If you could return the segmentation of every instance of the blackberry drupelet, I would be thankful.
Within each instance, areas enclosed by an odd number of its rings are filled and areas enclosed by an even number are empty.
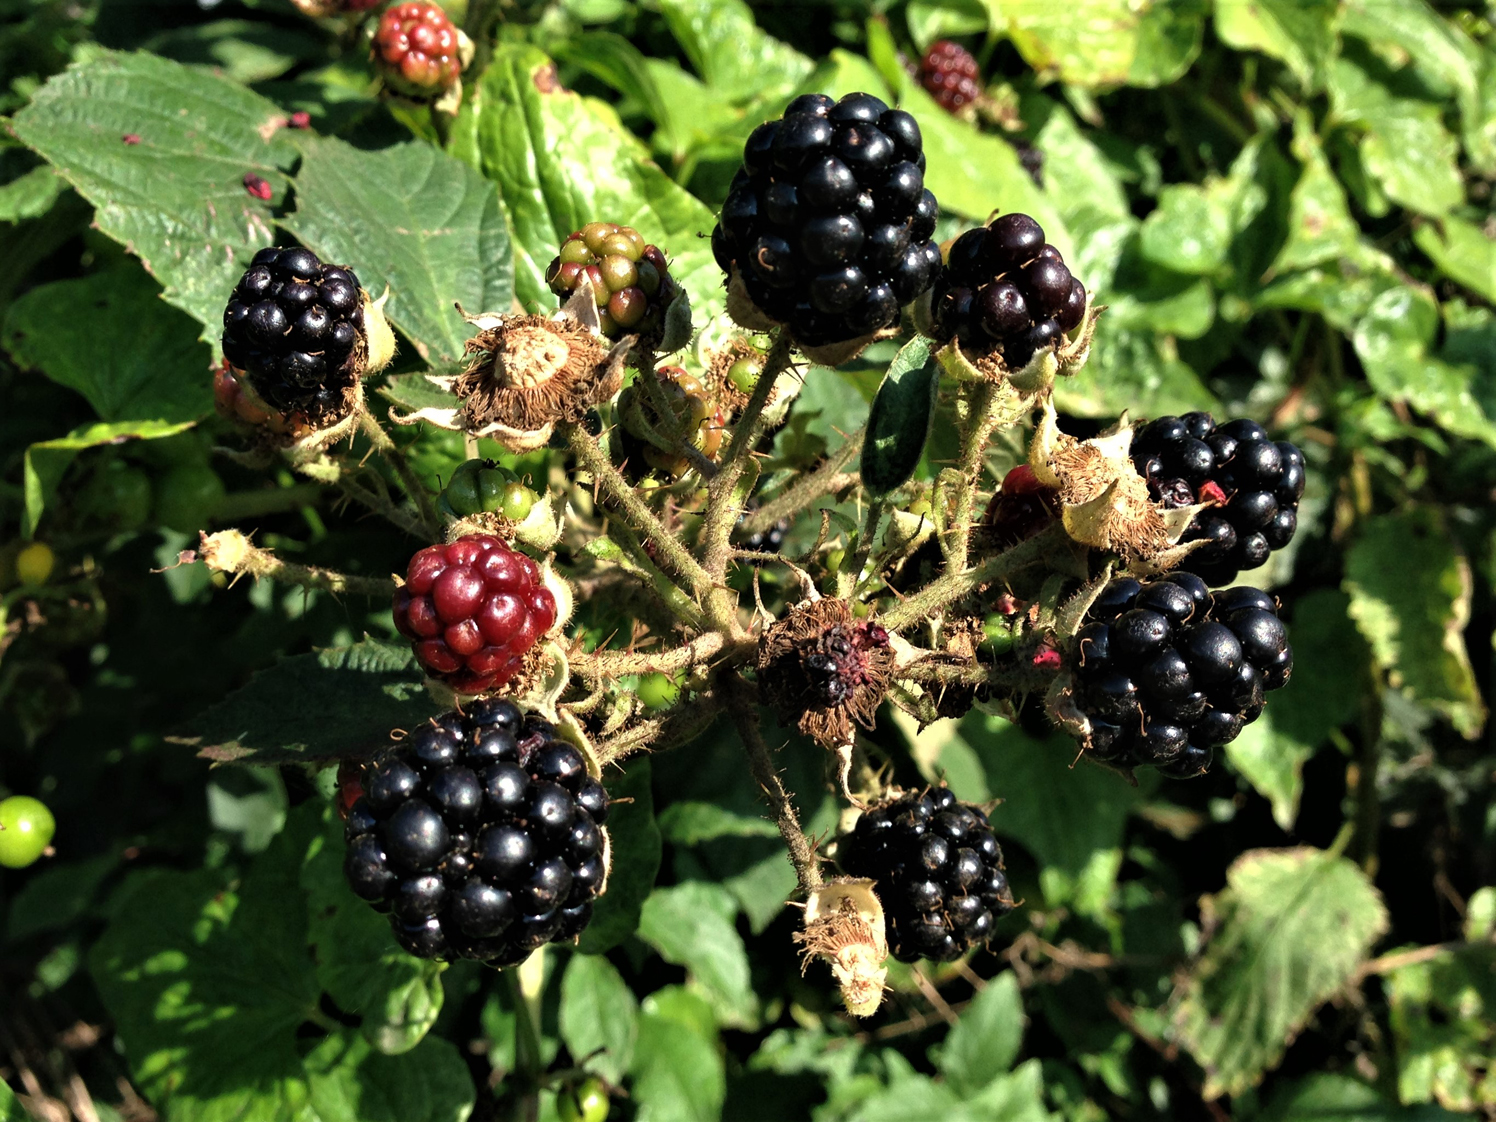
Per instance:
[[[325,264],[307,248],[267,248],[258,251],[236,286],[224,312],[223,353],[230,365],[245,372],[252,388],[263,401],[282,414],[300,413],[314,420],[346,412],[350,392],[359,379],[361,354],[366,347],[363,292],[352,269]]]
[[[1258,569],[1272,552],[1287,545],[1297,529],[1297,508],[1306,483],[1303,453],[1292,443],[1271,441],[1262,427],[1251,420],[1235,420],[1217,427],[1209,414],[1199,412],[1160,418],[1136,431],[1132,445],[1132,458],[1156,502],[1171,508],[1212,501],[1218,504],[1197,514],[1182,540],[1210,542],[1187,556],[1179,568],[1196,573],[1213,585],[1230,583],[1241,570]]]
[[[1088,299],[1084,285],[1072,276],[1057,249],[1045,243],[1044,229],[1027,214],[1013,213],[997,216],[989,225],[964,233],[951,244],[946,265],[933,289],[931,309],[934,336],[943,342],[955,339],[969,352],[981,355],[1000,349],[1005,364],[1011,371],[1025,366],[1038,351],[1055,346],[1065,333],[1081,325]]]
[[[1122,577],[1108,584],[1091,608],[1085,625],[1077,634],[1070,657],[1076,680],[1075,703],[1092,722],[1090,753],[1100,760],[1125,765],[1153,765],[1174,778],[1188,778],[1208,771],[1214,748],[1229,742],[1262,713],[1265,692],[1285,686],[1292,672],[1293,653],[1273,599],[1258,589],[1241,587],[1212,592],[1197,574],[1176,571],[1151,582]]]
[[[581,752],[557,736],[552,725],[504,700],[481,700],[433,719],[365,771],[363,793],[347,814],[345,874],[354,893],[388,915],[397,941],[412,955],[437,959],[473,958],[499,966],[516,965],[544,943],[574,939],[586,925],[607,876],[608,848],[605,830],[609,802],[602,784],[589,775]]]
[[[743,165],[724,204],[712,241],[718,263],[729,275],[736,268],[747,295],[764,315],[789,326],[799,344],[821,346],[866,337],[896,322],[900,309],[930,287],[941,265],[938,247],[930,240],[939,211],[934,195],[924,187],[925,160],[919,126],[911,115],[865,93],[851,93],[836,102],[822,94],[806,94],[791,101],[783,118],[760,125],[746,142]]]
[[[526,655],[556,621],[556,598],[545,586],[536,562],[491,535],[473,533],[449,544],[425,547],[411,558],[404,584],[393,597],[394,622],[401,634],[412,641],[414,652],[427,672],[449,683],[458,693],[477,694],[505,685],[522,667]]]
[[[599,311],[603,335],[613,340],[631,332],[656,343],[664,331],[664,311],[678,293],[662,250],[647,243],[633,228],[605,222],[592,222],[568,236],[546,270],[546,280],[552,292],[565,300],[585,276],[590,280]]]
[[[900,961],[911,962],[921,958],[950,962],[991,937],[997,919],[1013,910],[1014,904],[1005,873],[1001,850],[982,811],[958,801],[947,788],[934,788],[921,795],[907,795],[863,812],[852,832],[841,840],[838,862],[849,875],[873,879],[877,895],[884,908],[890,952]]]
[[[955,113],[964,106],[975,102],[981,97],[980,70],[977,60],[965,47],[949,40],[940,40],[931,44],[920,62],[918,78],[923,88],[948,112]]]

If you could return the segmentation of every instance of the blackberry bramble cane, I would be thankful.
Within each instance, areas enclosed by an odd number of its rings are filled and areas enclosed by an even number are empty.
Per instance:
[[[939,211],[935,198],[925,187],[921,130],[912,116],[866,93],[852,93],[837,101],[818,93],[792,100],[783,118],[760,125],[747,140],[743,163],[725,203],[711,242],[718,262],[730,276],[735,271],[749,300],[770,320],[788,325],[797,343],[815,347],[860,339],[894,324],[901,309],[930,287],[940,267],[939,248],[930,240]]]
[[[347,814],[345,872],[353,892],[389,916],[396,940],[412,955],[436,959],[472,958],[500,966],[515,965],[547,942],[573,940],[585,927],[608,875],[607,796],[576,748],[557,737],[551,724],[503,700],[478,700],[425,724],[367,770],[363,794]]]

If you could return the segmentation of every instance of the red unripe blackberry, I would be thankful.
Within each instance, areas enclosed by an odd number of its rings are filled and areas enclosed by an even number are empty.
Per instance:
[[[430,546],[416,553],[409,563],[405,584],[396,592],[393,602],[394,621],[400,633],[413,641],[414,652],[426,671],[464,694],[479,694],[505,685],[521,668],[526,654],[555,623],[557,611],[554,595],[544,586],[538,566],[528,557],[507,547],[499,538],[482,534],[466,536],[451,544]]]
[[[423,0],[407,0],[388,9],[382,14],[374,39],[373,56],[386,84],[398,92],[417,98],[436,98],[457,83],[461,77],[460,42],[457,30],[441,7]]]
[[[1111,582],[1094,602],[1069,654],[1076,681],[1074,701],[1093,723],[1089,751],[1099,759],[1121,764],[1158,766],[1167,775],[1185,779],[1209,768],[1214,748],[1231,741],[1262,712],[1265,692],[1285,685],[1292,671],[1292,649],[1272,598],[1256,589],[1230,589],[1213,594],[1197,574],[1177,571],[1147,583],[1126,577]]]
[[[1272,551],[1286,546],[1297,530],[1297,507],[1305,485],[1304,457],[1298,448],[1289,442],[1272,442],[1258,423],[1240,419],[1217,427],[1209,414],[1199,412],[1160,418],[1136,431],[1131,452],[1135,467],[1148,482],[1152,499],[1170,508],[1213,502],[1218,505],[1197,514],[1183,540],[1210,542],[1187,556],[1179,567],[1201,575],[1209,584],[1226,584],[1240,572],[1263,565]]]
[[[981,809],[958,801],[947,788],[934,788],[921,795],[911,794],[865,811],[839,845],[838,862],[849,875],[869,878],[884,909],[890,953],[901,961],[912,962],[922,958],[950,962],[991,937],[997,919],[1013,910],[1014,904],[1005,873],[1001,850]]]
[[[1029,215],[1009,212],[994,219],[989,226],[967,231],[950,244],[945,267],[933,289],[931,308],[934,337],[943,342],[957,339],[967,351],[980,355],[999,349],[1009,370],[1024,367],[1035,354],[1058,343],[1065,333],[1081,325],[1088,299],[1084,285],[1071,275],[1057,249],[1045,243],[1043,228]]]
[[[966,48],[949,40],[940,40],[930,45],[920,63],[918,77],[923,88],[948,112],[954,113],[964,106],[976,102],[981,95],[980,70],[977,60]]]
[[[1059,515],[1059,491],[1042,484],[1028,464],[1020,464],[1009,471],[986,508],[983,525],[1000,545],[1011,545],[1030,537]]]
[[[557,737],[552,725],[504,700],[480,700],[436,718],[366,769],[367,789],[347,813],[345,874],[354,893],[389,915],[396,940],[411,954],[435,959],[474,958],[499,966],[517,964],[545,942],[574,939],[586,925],[607,874],[607,794],[575,747]]]

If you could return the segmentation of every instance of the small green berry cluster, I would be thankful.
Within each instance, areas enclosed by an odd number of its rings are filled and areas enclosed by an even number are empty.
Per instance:
[[[629,332],[649,337],[663,331],[664,309],[679,292],[669,273],[663,251],[647,242],[634,228],[604,222],[592,222],[568,236],[547,269],[546,280],[552,292],[564,299],[572,294],[584,276],[590,281],[599,310],[603,336],[615,339]]]
[[[539,500],[539,495],[514,473],[491,460],[471,459],[459,466],[442,492],[438,506],[443,513],[455,518],[465,518],[484,513],[497,514],[512,522],[522,522]]]

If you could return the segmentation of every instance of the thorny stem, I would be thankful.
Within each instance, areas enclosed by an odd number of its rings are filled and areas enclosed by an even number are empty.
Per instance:
[[[852,556],[845,561],[838,575],[838,591],[844,598],[853,596],[861,582],[863,572],[876,540],[876,531],[880,521],[890,504],[885,498],[871,501],[866,512],[863,525],[858,536],[857,547]]]
[[[812,471],[802,475],[773,498],[762,503],[759,508],[745,518],[742,528],[747,535],[770,529],[781,519],[797,514],[823,495],[844,491],[859,482],[859,474],[843,472],[843,468],[860,452],[865,434],[865,428],[849,436],[845,443]]]
[[[620,676],[653,672],[672,673],[721,657],[729,659],[747,653],[757,645],[752,641],[729,642],[720,632],[706,631],[685,645],[656,652],[601,650],[569,656],[569,664],[576,673],[587,680],[603,680]]]
[[[959,465],[960,481],[957,492],[953,522],[949,529],[948,540],[942,538],[948,569],[958,573],[966,567],[970,542],[972,518],[978,481],[982,471],[987,443],[996,422],[996,409],[1000,399],[992,386],[984,382],[980,384],[970,398],[971,413],[968,428],[964,435]]]
[[[403,509],[390,501],[388,497],[347,477],[339,477],[336,485],[349,497],[413,536],[424,540],[429,536],[416,511]]]
[[[645,535],[668,566],[685,581],[691,593],[699,600],[705,599],[716,586],[709,574],[691,554],[664,526],[636,491],[608,460],[595,440],[576,424],[566,425],[566,433],[570,446],[579,461],[620,509],[631,525]]]
[[[741,504],[735,500],[734,493],[742,476],[747,458],[759,441],[764,430],[764,410],[780,375],[790,366],[792,347],[789,335],[781,330],[769,351],[750,400],[728,435],[728,446],[720,458],[720,471],[710,483],[708,513],[702,529],[699,550],[706,570],[717,583],[725,580],[730,551],[729,542],[732,529],[741,511]],[[730,626],[730,620],[718,618],[713,620],[718,627]],[[722,618],[726,613],[719,606],[714,615]]]
[[[612,737],[594,743],[594,753],[600,765],[616,762],[635,751],[651,745],[663,748],[690,741],[708,728],[726,704],[719,691],[715,690],[699,696],[689,704],[678,704],[659,717],[650,718],[631,725]]]
[[[615,521],[608,524],[608,535],[630,556],[619,564],[641,580],[648,592],[652,594],[669,619],[681,622],[698,631],[707,629],[707,621],[700,608],[680,585],[654,563],[633,530],[625,521]]]
[[[268,550],[256,546],[237,529],[202,535],[200,541],[200,558],[210,569],[235,575],[245,574],[286,584],[343,594],[388,598],[393,595],[396,587],[392,579],[349,575],[330,570],[283,560]]]
[[[731,706],[735,713],[737,730],[746,750],[751,770],[773,809],[779,831],[787,847],[790,861],[795,870],[800,888],[808,897],[824,886],[815,847],[803,832],[792,800],[775,767],[771,751],[763,738],[756,699],[750,686],[737,676],[724,687],[732,691]]]
[[[1003,579],[1030,565],[1039,563],[1069,540],[1062,525],[1055,524],[1030,538],[966,571],[948,572],[917,593],[879,616],[879,622],[889,630],[900,631],[924,620],[948,604],[985,584]]]
[[[405,491],[417,505],[428,537],[433,541],[441,540],[443,522],[438,514],[431,494],[414,470],[408,458],[398,445],[384,430],[370,413],[362,412],[359,417],[359,426],[370,441],[375,450],[388,462],[397,474]]]
[[[281,486],[229,493],[214,510],[214,519],[220,522],[235,522],[245,518],[259,517],[316,505],[326,497],[325,488],[319,483],[303,483],[289,486]]]
[[[998,664],[970,663],[956,663],[927,660],[897,669],[893,674],[898,681],[953,685],[990,685],[1005,689],[1033,692],[1045,690],[1055,676],[1054,671],[1026,667],[1012,661]]]

